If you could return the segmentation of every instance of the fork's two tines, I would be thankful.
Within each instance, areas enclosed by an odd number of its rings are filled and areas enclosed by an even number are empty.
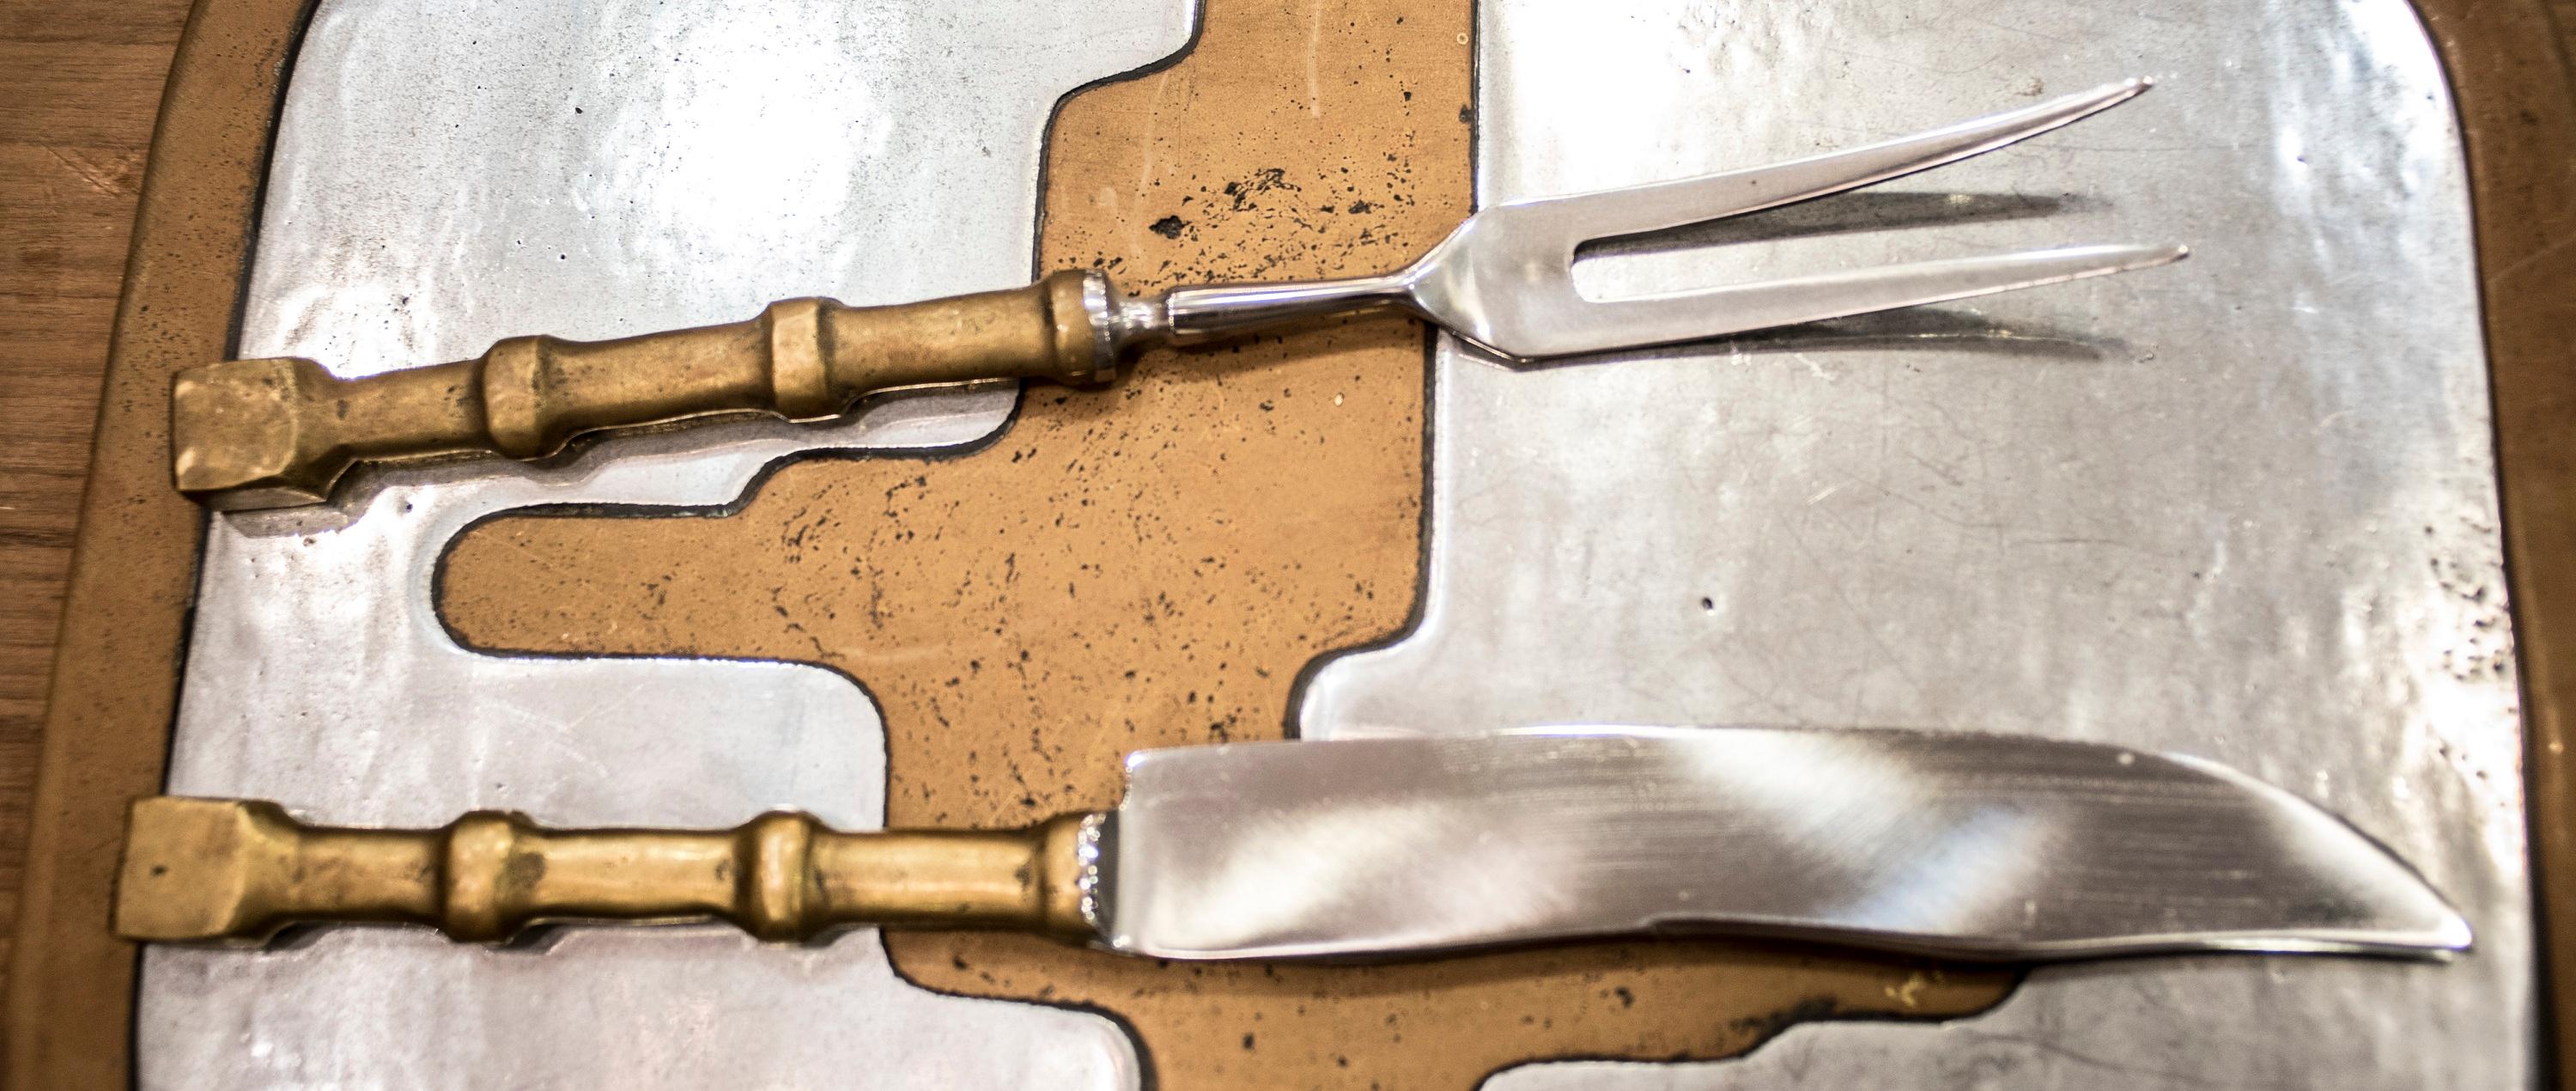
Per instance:
[[[1822,197],[1962,160],[2058,128],[2133,98],[2151,86],[2145,79],[2132,80],[1904,138],[1767,166],[1606,191],[1506,203],[1479,211],[1410,267],[1383,276],[1293,285],[1218,286],[1175,290],[1161,301],[1173,335],[1188,341],[1316,313],[1372,306],[1402,306],[1491,351],[1524,359],[1591,353],[1687,341],[1994,293],[2167,264],[2188,255],[2185,246],[2096,245],[1894,265],[1625,299],[1593,300],[1578,293],[1572,273],[1577,251],[1585,243],[1683,227]]]

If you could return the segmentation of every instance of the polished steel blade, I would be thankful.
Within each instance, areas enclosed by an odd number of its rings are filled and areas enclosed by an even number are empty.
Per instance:
[[[1641,932],[1718,932],[1819,940],[1962,958],[2011,960],[2210,950],[2427,954],[2466,949],[2467,924],[2407,866],[2346,824],[2299,798],[2207,761],[2033,738],[1891,730],[1545,728],[1485,735],[1249,744],[1147,751],[1130,756],[1129,796],[1103,832],[1098,917],[1103,945],[1132,954],[1181,959],[1371,956]]]

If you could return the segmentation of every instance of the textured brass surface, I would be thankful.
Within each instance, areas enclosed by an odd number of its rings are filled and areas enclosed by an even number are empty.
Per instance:
[[[124,938],[141,941],[262,943],[289,924],[329,921],[426,925],[460,941],[499,943],[538,923],[567,920],[664,921],[723,919],[768,942],[797,942],[848,925],[1008,928],[1079,940],[1093,934],[1081,911],[1080,814],[1015,831],[837,832],[802,814],[774,811],[728,831],[551,830],[515,813],[477,811],[436,830],[327,829],[299,823],[273,802],[166,797],[143,798],[132,805],[115,904],[115,930]]]
[[[1024,288],[887,306],[850,307],[828,299],[790,299],[773,304],[754,320],[594,342],[534,336],[506,338],[475,359],[343,380],[310,359],[228,360],[179,373],[172,389],[173,474],[180,492],[221,511],[322,502],[341,475],[357,462],[491,453],[524,460],[551,455],[580,433],[718,414],[767,412],[799,420],[837,415],[868,394],[901,388],[994,379],[1039,378],[1082,384],[1112,378],[1115,365],[1106,309],[1111,299],[1098,275],[1066,269]]]

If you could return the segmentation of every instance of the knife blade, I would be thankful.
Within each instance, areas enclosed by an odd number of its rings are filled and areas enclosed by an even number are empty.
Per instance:
[[[1390,958],[1591,936],[1712,933],[1789,938],[1978,960],[2030,960],[2215,950],[2436,955],[2469,947],[2468,924],[2388,850],[2309,802],[2211,762],[2094,744],[1913,730],[1555,728],[1456,736],[1263,743],[1142,751],[1128,758],[1128,795],[1116,812],[1070,815],[1025,831],[832,832],[805,815],[772,813],[731,831],[549,831],[520,816],[478,811],[436,831],[332,830],[297,823],[274,804],[154,797],[133,808],[116,907],[120,935],[157,941],[264,940],[289,922],[332,920],[426,923],[460,939],[496,942],[543,921],[728,919],[767,940],[796,941],[850,924],[1031,929],[1130,955],[1177,959]]]
[[[2467,948],[2468,926],[2421,878],[2367,837],[2307,801],[2211,762],[2097,745],[2005,736],[1904,730],[1556,728],[1499,734],[1144,751],[1129,759],[1129,793],[1104,836],[1103,942],[1114,950],[1166,958],[1263,958],[1394,953],[1626,933],[1717,932],[1817,940],[1961,958],[2023,960],[2203,950],[2432,952]]]

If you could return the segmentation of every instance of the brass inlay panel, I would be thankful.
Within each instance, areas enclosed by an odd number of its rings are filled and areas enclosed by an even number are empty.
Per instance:
[[[1426,334],[1418,323],[1380,314],[1209,349],[1148,351],[1106,396],[1032,386],[1008,432],[967,455],[808,461],[779,470],[741,512],[718,518],[508,518],[467,534],[448,559],[441,608],[466,640],[492,648],[768,658],[826,663],[866,685],[887,723],[890,826],[1005,827],[1118,802],[1120,758],[1134,748],[1279,737],[1297,676],[1317,656],[1390,636],[1403,626],[1418,591]],[[1200,43],[1173,67],[1085,91],[1064,106],[1051,133],[1039,262],[1045,268],[1100,268],[1137,295],[1189,281],[1311,278],[1369,272],[1407,262],[1470,212],[1471,5],[1397,0],[1208,0]],[[1716,942],[1602,944],[1374,966],[1155,964],[1002,933],[887,935],[899,972],[943,992],[1099,1006],[1132,1025],[1163,1087],[1468,1087],[1496,1068],[1545,1057],[1719,1057],[1744,1050],[1796,1019],[1833,1014],[1935,1016],[1973,1012],[2003,996],[2009,972],[1946,970],[1853,954]]]

